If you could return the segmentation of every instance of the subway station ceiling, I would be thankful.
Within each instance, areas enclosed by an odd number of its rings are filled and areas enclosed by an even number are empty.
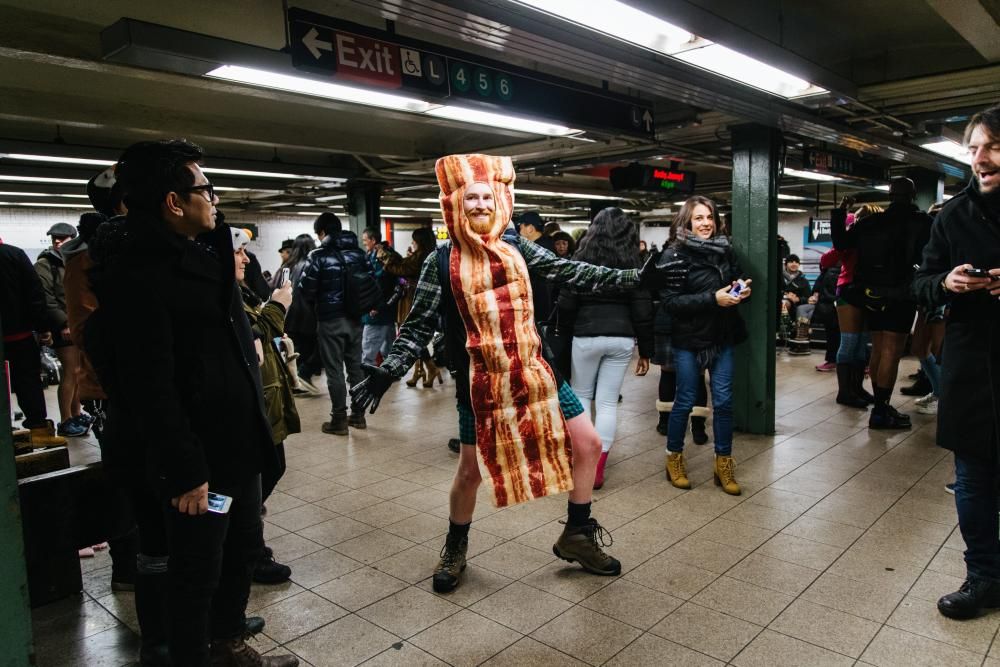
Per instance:
[[[636,110],[634,132],[599,119],[564,137],[545,129],[506,129],[445,117],[437,100],[419,96],[412,106],[375,106],[204,76],[219,67],[249,65],[322,82],[324,76],[292,68],[293,54],[311,46],[320,61],[328,43],[322,32],[304,36],[286,21],[288,4],[273,0],[102,1],[38,0],[32,3],[0,2],[0,205],[63,203],[82,192],[82,183],[133,141],[181,135],[205,146],[226,209],[309,213],[341,204],[346,182],[376,181],[384,184],[386,215],[434,217],[433,161],[453,151],[511,154],[518,172],[521,203],[556,217],[586,219],[590,199],[613,202],[657,220],[682,195],[611,190],[609,169],[635,163],[696,173],[697,191],[725,202],[729,199],[732,127],[753,122],[782,129],[786,144],[781,206],[804,211],[831,204],[838,192],[853,191],[863,200],[880,200],[886,176],[918,168],[943,175],[947,192],[959,189],[969,176],[966,164],[923,147],[958,136],[971,113],[1000,101],[1000,0],[885,0],[881,2],[756,0],[627,0],[630,6],[671,24],[688,36],[680,50],[672,51],[616,31],[624,22],[610,15],[570,20],[529,0],[297,0],[291,4],[304,11],[355,24],[386,41],[422,44],[454,56],[486,61],[553,85],[533,101],[539,109],[554,108],[544,100],[570,86],[605,96]],[[782,97],[708,71],[703,46],[721,46],[812,83],[809,95]],[[816,154],[860,167],[854,177],[815,181]],[[545,123],[577,127],[551,111]],[[580,108],[565,113],[586,118]],[[490,110],[505,112],[501,101]]]

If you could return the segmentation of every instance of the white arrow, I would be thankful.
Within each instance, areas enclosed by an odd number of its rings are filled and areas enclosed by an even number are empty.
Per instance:
[[[308,33],[303,37],[302,42],[317,60],[321,58],[321,50],[333,51],[333,46],[331,42],[319,40],[318,38],[319,34],[315,27],[311,27]]]
[[[642,118],[645,128],[647,132],[652,130],[653,117],[648,109],[643,112]]]
[[[812,229],[812,235],[814,242],[818,237],[819,233],[819,229],[818,225],[814,225]]]

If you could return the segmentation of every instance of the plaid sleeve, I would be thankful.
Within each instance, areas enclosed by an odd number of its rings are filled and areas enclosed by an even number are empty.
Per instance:
[[[421,353],[431,341],[438,324],[438,313],[441,296],[441,291],[436,252],[432,252],[424,261],[416,288],[412,305],[388,356],[381,365],[394,377],[401,378],[419,357]]]
[[[547,280],[584,289],[596,290],[613,287],[626,288],[636,287],[639,283],[639,273],[637,269],[614,269],[561,258],[553,253],[526,239],[518,237],[519,247],[529,269]]]

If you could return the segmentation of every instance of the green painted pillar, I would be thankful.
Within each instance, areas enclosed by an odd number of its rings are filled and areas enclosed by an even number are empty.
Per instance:
[[[382,183],[378,182],[364,181],[366,182],[348,183],[347,188],[347,198],[345,209],[348,215],[347,227],[356,234],[360,244],[361,234],[367,226],[382,230],[380,207],[380,202],[382,191]]]
[[[3,349],[2,337],[0,337],[0,501],[2,505],[0,512],[0,599],[3,603],[0,613],[0,645],[2,652],[0,663],[5,667],[27,667],[35,664],[33,652],[30,610],[18,490],[16,479],[13,444],[11,435],[10,408],[7,391],[7,379],[3,362],[6,358]]]
[[[905,176],[913,180],[916,190],[916,198],[914,203],[923,211],[927,211],[934,203],[943,201],[944,185],[944,175],[924,168],[916,167],[906,170]]]
[[[775,429],[775,335],[777,316],[778,275],[777,234],[777,198],[782,136],[778,129],[757,125],[740,125],[732,128],[732,154],[733,158],[731,231],[735,249],[745,275],[752,279],[753,297],[739,308],[750,333],[748,341],[737,347],[734,380],[734,422],[737,430],[757,434],[772,434]]]

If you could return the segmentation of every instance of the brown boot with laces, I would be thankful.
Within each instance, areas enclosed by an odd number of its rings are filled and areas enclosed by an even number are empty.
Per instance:
[[[299,666],[299,660],[293,655],[263,656],[258,651],[246,644],[243,637],[227,640],[214,640],[211,647],[211,667],[295,667]]]
[[[558,557],[569,562],[578,562],[585,571],[602,576],[618,576],[621,572],[621,565],[619,561],[605,553],[601,547],[611,546],[614,542],[609,533],[594,519],[590,518],[586,523],[580,526],[574,526],[567,523],[563,532],[553,547],[553,553]]]
[[[732,495],[741,495],[741,489],[735,478],[735,462],[732,456],[716,456],[714,466],[714,481],[717,486],[721,486],[726,493]]]
[[[683,453],[678,453],[668,452],[666,460],[666,472],[668,480],[676,487],[682,489],[690,489],[691,485],[689,479],[687,478],[684,460]]]
[[[460,574],[466,569],[466,556],[468,545],[468,536],[458,537],[449,535],[441,552],[441,558],[434,572],[432,582],[434,592],[445,593],[452,591],[458,586]]]

